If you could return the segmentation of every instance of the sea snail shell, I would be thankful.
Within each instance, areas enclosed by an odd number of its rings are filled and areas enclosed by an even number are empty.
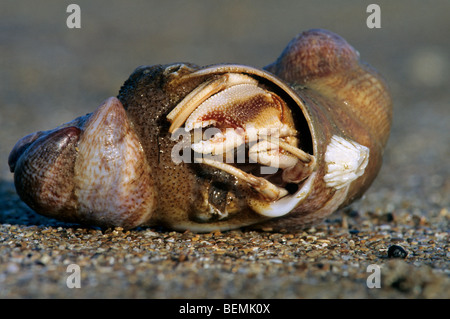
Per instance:
[[[202,67],[186,63],[138,67],[122,87],[117,98],[109,98],[93,112],[49,131],[33,133],[19,140],[10,154],[9,163],[19,195],[35,212],[62,220],[104,227],[118,226],[132,228],[142,225],[162,225],[173,229],[203,232],[250,226],[260,228],[295,230],[315,223],[361,196],[367,190],[379,171],[391,124],[391,99],[385,83],[374,69],[359,60],[359,54],[341,37],[326,30],[310,30],[299,35],[291,41],[276,62],[262,69],[242,65],[224,64]],[[238,161],[240,154],[245,156],[243,161]]]

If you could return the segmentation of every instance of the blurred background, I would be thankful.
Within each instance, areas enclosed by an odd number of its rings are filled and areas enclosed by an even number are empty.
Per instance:
[[[407,0],[387,1],[310,1],[288,0],[266,1],[255,0],[203,1],[75,1],[81,7],[81,29],[70,29],[66,26],[67,6],[74,1],[30,0],[13,1],[2,0],[0,4],[0,180],[7,184],[13,179],[7,165],[8,154],[18,139],[34,131],[51,129],[76,117],[92,111],[106,98],[117,95],[119,88],[138,65],[161,64],[184,61],[204,65],[223,62],[230,62],[262,67],[275,60],[290,40],[299,32],[312,28],[325,28],[341,35],[360,52],[362,58],[377,68],[384,76],[391,87],[394,101],[394,123],[382,172],[366,198],[367,204],[372,200],[391,209],[405,204],[405,197],[409,201],[407,205],[421,211],[439,210],[449,206],[450,184],[449,180],[450,136],[449,132],[450,106],[450,18],[450,1],[446,0],[428,2]],[[369,29],[366,24],[367,7],[372,2],[381,7],[381,29]]]

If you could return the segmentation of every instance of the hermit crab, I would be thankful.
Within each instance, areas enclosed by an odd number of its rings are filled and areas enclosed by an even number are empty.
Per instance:
[[[108,98],[93,112],[51,130],[33,133],[19,140],[8,157],[17,192],[22,200],[38,213],[61,220],[103,227],[119,226],[125,228],[160,225],[180,231],[187,230],[202,232],[232,229],[247,226],[263,229],[295,231],[320,221],[363,195],[378,173],[391,125],[391,98],[385,82],[373,68],[360,61],[358,52],[341,37],[329,31],[316,29],[301,33],[293,39],[275,62],[262,69],[238,64],[220,64],[203,67],[188,63],[138,67],[123,85],[117,97]]]

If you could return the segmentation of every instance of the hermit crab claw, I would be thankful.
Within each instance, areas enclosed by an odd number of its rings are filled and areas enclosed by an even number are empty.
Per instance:
[[[9,167],[14,173],[16,189],[20,197],[32,208],[50,217],[102,226],[111,226],[134,227],[148,219],[153,209],[154,199],[153,183],[148,165],[139,141],[128,122],[124,108],[118,99],[110,98],[103,103],[92,113],[49,131],[30,134],[17,142],[9,157]]]
[[[196,158],[198,162],[217,168],[234,176],[241,181],[246,183],[260,195],[260,202],[269,203],[278,200],[290,194],[285,185],[294,183],[298,184],[311,175],[315,165],[315,157],[299,148],[299,133],[296,129],[292,112],[287,104],[279,95],[267,88],[254,77],[244,73],[231,72],[231,70],[202,83],[190,93],[168,114],[167,119],[172,122],[169,131],[173,132],[184,125],[184,130],[196,134],[194,130],[203,130],[207,128],[216,128],[216,133],[210,138],[194,142],[191,147],[197,153],[204,155]],[[245,163],[254,163],[261,166],[260,177],[240,169],[238,163],[224,163],[223,157],[229,158],[226,153],[232,151],[244,144],[248,149],[248,157]],[[278,180],[275,184],[269,180],[277,173],[280,168],[283,172],[278,174]],[[206,70],[191,73],[189,77],[204,75]],[[264,215],[266,210],[257,209],[254,201],[249,204]],[[212,158],[208,155],[221,155],[225,156]],[[280,211],[279,214],[285,214],[285,211]]]

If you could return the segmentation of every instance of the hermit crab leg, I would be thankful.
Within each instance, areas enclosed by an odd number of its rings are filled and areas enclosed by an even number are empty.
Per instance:
[[[249,174],[231,165],[222,162],[204,158],[196,158],[197,162],[205,164],[214,167],[230,174],[241,180],[243,180],[260,193],[269,201],[277,200],[289,194],[287,190],[281,187],[276,186],[265,179],[261,177],[257,177],[251,174]],[[272,138],[277,141],[278,146],[293,154],[295,156],[304,164],[308,166],[308,171],[312,171],[316,163],[315,157],[281,140]]]
[[[266,141],[271,144],[284,150],[290,153],[297,158],[304,164],[310,166],[315,166],[315,157],[296,147],[274,136],[266,136],[260,135],[259,138]],[[255,149],[253,152],[257,153],[257,152],[261,151],[259,149]],[[258,144],[254,145],[258,147]],[[250,148],[250,152],[252,152],[252,148],[251,150]]]
[[[270,136],[270,142],[276,144],[281,148],[287,151],[298,158],[301,161],[306,164],[311,165],[315,165],[315,157],[292,145],[272,136]]]
[[[272,201],[277,200],[287,195],[288,195],[288,191],[271,183],[265,179],[261,177],[257,177],[253,175],[247,173],[231,165],[222,162],[209,159],[205,158],[197,158],[197,162],[203,163],[216,168],[224,171],[246,182],[254,189],[264,196],[267,200]]]
[[[177,129],[182,126],[194,110],[206,100],[213,95],[231,86],[241,84],[252,84],[256,85],[257,81],[249,76],[238,74],[228,73],[214,80],[204,82],[191,92],[167,115],[167,119],[172,122],[172,123],[169,129],[169,133],[173,133]]]

